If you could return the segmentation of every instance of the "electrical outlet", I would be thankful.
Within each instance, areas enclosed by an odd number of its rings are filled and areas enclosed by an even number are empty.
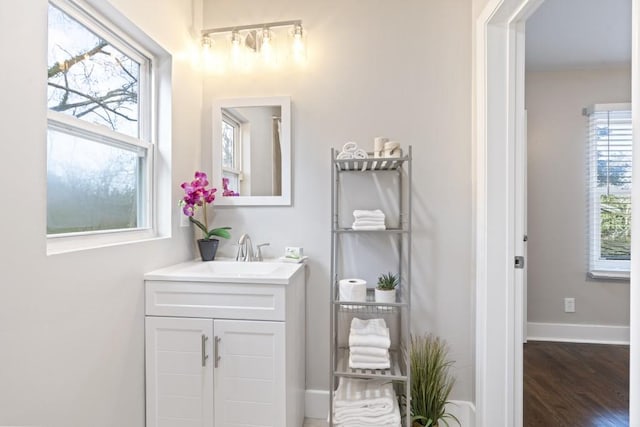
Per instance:
[[[178,213],[180,224],[179,222],[180,227],[188,227],[190,223],[189,218],[185,215],[184,214],[182,210],[182,206],[178,206],[179,210]]]
[[[567,313],[573,313],[576,311],[575,306],[575,298],[565,298],[564,301],[564,311]]]

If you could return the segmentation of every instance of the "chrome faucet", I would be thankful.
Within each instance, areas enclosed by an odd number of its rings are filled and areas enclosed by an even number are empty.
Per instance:
[[[236,261],[248,262],[259,261],[263,261],[263,255],[262,257],[261,247],[270,245],[269,243],[265,243],[257,245],[255,253],[254,251],[251,239],[249,235],[246,233],[239,238],[238,243],[238,249],[236,255]]]
[[[236,261],[250,262],[254,260],[253,248],[250,236],[245,233],[239,238],[238,243],[238,248],[236,256]]]

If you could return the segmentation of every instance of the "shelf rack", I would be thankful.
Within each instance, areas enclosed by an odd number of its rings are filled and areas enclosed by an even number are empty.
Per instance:
[[[331,149],[332,178],[331,207],[331,246],[330,323],[331,333],[330,356],[330,393],[329,426],[334,427],[334,409],[333,394],[340,378],[387,379],[397,384],[397,391],[405,396],[405,408],[401,407],[401,414],[409,413],[410,404],[411,376],[407,350],[410,344],[411,276],[411,239],[412,149],[410,145],[405,156],[398,158],[374,158],[371,152],[367,159],[337,159],[338,150]],[[351,235],[383,236],[397,239],[398,261],[398,271],[400,278],[397,303],[375,303],[372,289],[368,289],[366,302],[339,301],[339,290],[341,246],[341,239],[349,239]],[[398,173],[398,226],[382,230],[355,230],[339,225],[339,207],[341,203],[340,182],[342,176],[352,174],[375,174],[383,172]],[[387,321],[391,337],[391,368],[382,370],[376,369],[353,369],[348,366],[349,353],[348,336],[350,321],[353,317],[366,318],[382,317]],[[411,427],[410,416],[403,419],[403,426]]]

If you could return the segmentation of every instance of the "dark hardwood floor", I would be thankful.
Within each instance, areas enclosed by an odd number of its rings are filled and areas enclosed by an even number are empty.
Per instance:
[[[531,341],[524,345],[524,427],[544,426],[549,427],[625,427],[629,425],[629,346],[571,343],[537,342]]]

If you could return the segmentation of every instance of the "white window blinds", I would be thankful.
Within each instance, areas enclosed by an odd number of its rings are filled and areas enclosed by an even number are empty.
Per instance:
[[[632,143],[631,104],[597,104],[585,110],[588,120],[588,144],[587,155],[588,223],[589,273],[592,277],[611,278],[627,278],[630,270],[631,210]]]

